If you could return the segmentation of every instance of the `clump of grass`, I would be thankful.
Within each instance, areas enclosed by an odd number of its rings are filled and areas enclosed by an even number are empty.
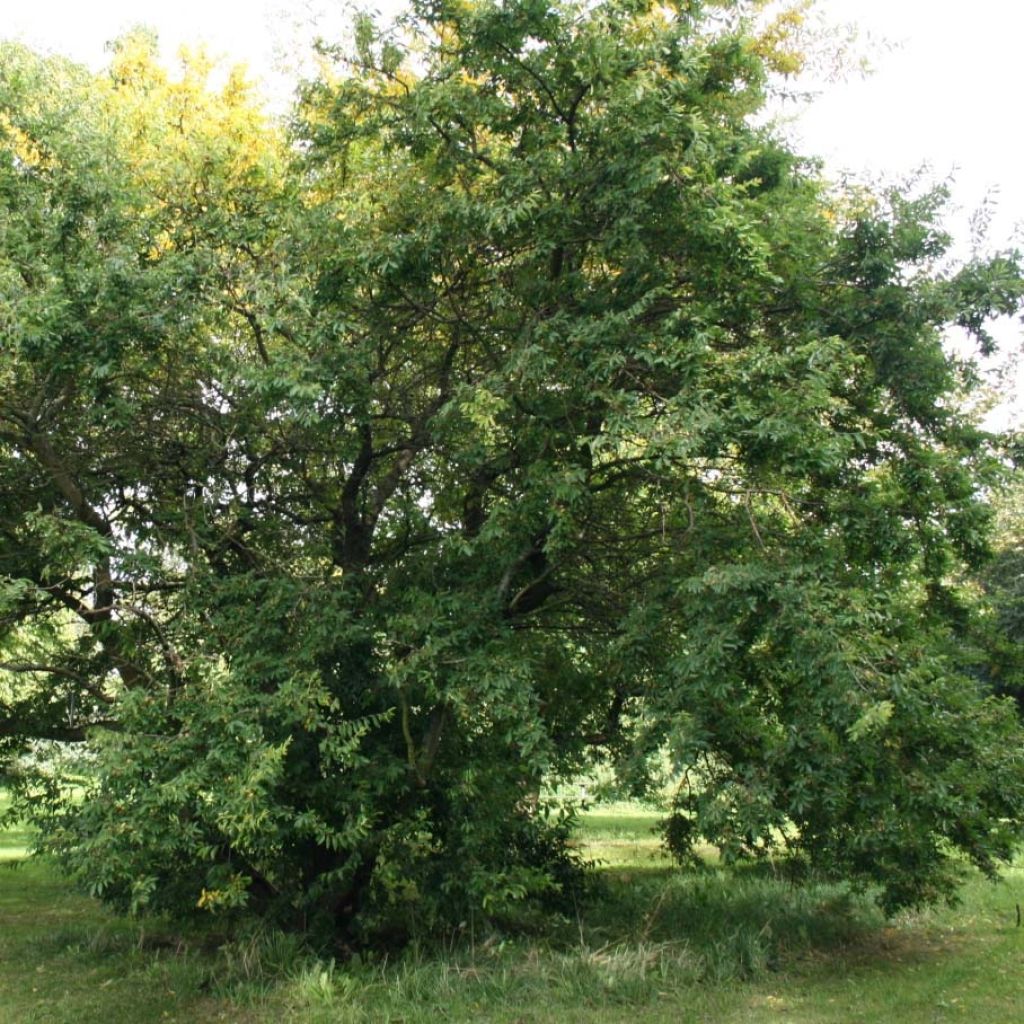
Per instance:
[[[548,1017],[585,1009],[645,1005],[695,982],[699,964],[684,944],[659,943],[567,950],[515,942],[501,942],[479,948],[474,955],[465,950],[443,958],[419,952],[394,962],[308,965],[286,985],[288,1013],[303,1021],[354,1024],[403,1020],[479,1019],[484,1007],[494,1020],[516,1007],[543,1007]]]
[[[588,925],[592,934],[613,942],[672,942],[684,939],[703,965],[702,979],[714,981],[754,978],[809,949],[839,949],[857,942],[867,933],[883,925],[881,915],[870,901],[856,897],[839,885],[805,882],[798,885],[758,871],[712,869],[698,873],[663,870],[608,877],[604,897],[589,910]]]
[[[247,1005],[256,1005],[271,992],[280,982],[323,968],[301,936],[257,925],[248,931],[220,945],[211,961],[208,973],[208,988],[218,996]]]

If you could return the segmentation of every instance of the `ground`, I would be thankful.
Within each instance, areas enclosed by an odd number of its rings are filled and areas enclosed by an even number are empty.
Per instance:
[[[442,947],[412,949],[396,960],[342,963],[315,957],[288,936],[258,933],[242,938],[186,931],[161,922],[122,921],[71,890],[50,865],[22,861],[26,832],[0,833],[0,1024],[154,1024],[226,1021],[235,1024],[388,1024],[457,1021],[509,1024],[613,1024],[763,1024],[943,1024],[1015,1024],[1024,1019],[1024,928],[1018,925],[1017,905],[1024,902],[1024,866],[1012,869],[998,886],[976,878],[967,886],[962,905],[885,922],[869,903],[830,885],[794,885],[772,869],[681,871],[666,861],[652,828],[656,814],[637,805],[612,804],[584,814],[579,842],[600,865],[601,892],[573,914],[528,936],[468,927]]]

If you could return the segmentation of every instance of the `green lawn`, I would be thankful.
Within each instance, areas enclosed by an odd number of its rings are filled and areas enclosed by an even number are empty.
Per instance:
[[[23,859],[28,836],[23,830],[0,831],[0,1024],[143,1024],[147,1022],[258,1021],[224,1001],[211,999],[202,991],[209,985],[205,963],[210,957],[192,949],[174,933],[156,928],[147,929],[109,915],[93,901],[73,893],[48,865]],[[0,814],[6,806],[0,793]]]
[[[142,925],[113,918],[92,901],[76,895],[43,863],[18,863],[27,835],[0,832],[0,1024],[101,1024],[204,1021],[399,1024],[446,1021],[546,1024],[550,1022],[737,1024],[741,1022],[934,1024],[947,1021],[1011,1024],[1024,1020],[1024,928],[1017,928],[1016,903],[1024,903],[1024,870],[1013,870],[999,887],[978,880],[968,885],[963,906],[885,922],[871,906],[827,885],[796,887],[766,870],[679,872],[664,858],[652,829],[655,816],[631,804],[604,806],[586,814],[580,840],[587,854],[601,864],[601,893],[558,924],[531,938],[482,931],[457,937],[444,949],[415,950],[386,963],[338,964],[316,960],[286,936],[260,936],[227,944],[152,922]]]

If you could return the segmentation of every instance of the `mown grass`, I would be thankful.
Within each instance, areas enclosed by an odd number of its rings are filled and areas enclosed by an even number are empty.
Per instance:
[[[445,1021],[545,1024],[549,1022],[743,1024],[768,1021],[788,1024],[971,1021],[980,1024],[1012,1024],[1024,1019],[1024,929],[1016,926],[1016,903],[1024,901],[1024,871],[1015,868],[999,887],[977,879],[966,888],[963,906],[885,922],[871,904],[830,885],[790,883],[768,865],[757,870],[681,872],[668,863],[652,830],[655,816],[634,805],[606,805],[585,815],[581,837],[586,855],[601,862],[599,892],[586,904],[530,938],[472,926],[440,946],[413,948],[395,960],[341,962],[319,959],[292,937],[257,932],[227,943],[151,922],[142,925],[113,918],[93,902],[73,894],[46,864],[17,862],[27,834],[0,833],[0,926],[0,1024],[64,1024],[220,1021],[331,1024],[412,1024]]]
[[[48,864],[24,858],[29,836],[26,830],[9,829],[0,833],[0,1024],[134,1024],[219,1021],[258,1021],[223,999],[210,998],[209,956],[171,929],[154,924],[144,926],[109,915],[96,902],[75,894]],[[0,815],[7,807],[0,792]]]

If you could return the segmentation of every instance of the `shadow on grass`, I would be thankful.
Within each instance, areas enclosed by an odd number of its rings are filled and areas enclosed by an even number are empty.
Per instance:
[[[884,918],[870,900],[855,896],[842,886],[814,881],[789,881],[778,872],[755,866],[693,870],[660,867],[606,870],[599,875],[597,895],[581,913],[576,929],[589,945],[660,943],[684,944],[699,967],[699,979],[716,982],[753,977],[778,968],[784,960],[816,952],[829,954],[859,945],[883,926]]]

